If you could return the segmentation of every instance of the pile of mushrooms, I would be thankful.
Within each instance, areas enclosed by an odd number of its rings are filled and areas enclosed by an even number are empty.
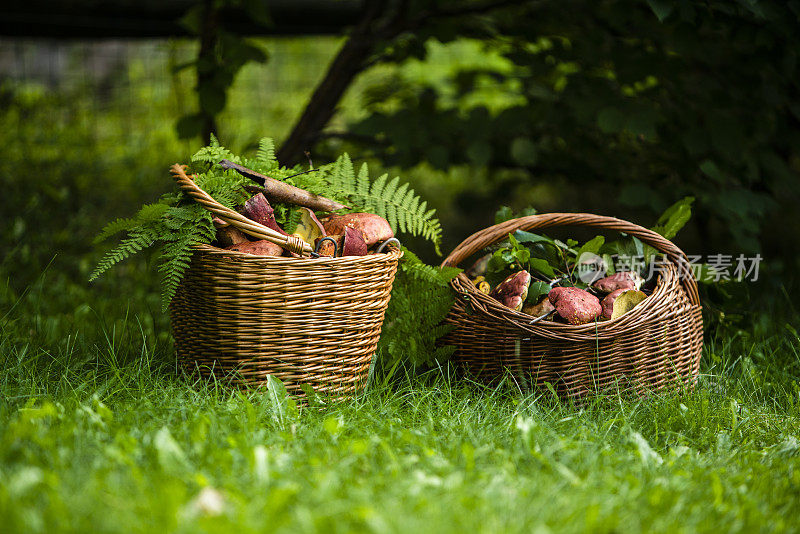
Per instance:
[[[572,325],[581,325],[597,320],[613,320],[623,315],[647,298],[646,294],[640,290],[644,281],[638,273],[630,271],[619,272],[596,281],[586,290],[576,287],[554,287],[537,303],[526,303],[531,277],[527,271],[523,270],[511,274],[493,289],[488,290],[488,285],[483,276],[486,267],[480,265],[481,259],[467,271],[477,288],[511,309],[525,313],[541,320],[549,318],[560,319]]]
[[[256,188],[247,185],[246,189],[257,193],[244,203],[241,213],[246,217],[284,235],[288,235],[275,219],[274,211],[265,194],[274,200],[300,206],[300,220],[292,234],[311,245],[319,256],[363,256],[376,251],[377,245],[394,237],[393,231],[387,220],[375,214],[365,213],[331,214],[348,207],[331,200],[279,181],[227,160],[222,160],[219,164],[225,168],[231,168],[262,185]],[[270,256],[295,256],[297,255],[267,240],[250,240],[248,236],[233,226],[215,217],[214,222],[216,229],[216,245],[226,249],[255,255]],[[314,210],[330,213],[318,220]]]

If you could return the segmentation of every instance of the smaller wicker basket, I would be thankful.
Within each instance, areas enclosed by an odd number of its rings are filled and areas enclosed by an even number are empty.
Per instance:
[[[310,245],[293,236],[284,236],[248,219],[218,203],[198,187],[182,166],[174,165],[172,172],[181,189],[222,219],[250,235],[276,243],[302,257],[257,256],[199,244],[179,289],[170,306],[170,315],[179,363],[190,371],[230,378],[241,384],[262,385],[270,374],[284,382],[289,393],[303,395],[302,385],[310,385],[317,393],[338,396],[354,393],[365,386],[401,253],[397,248],[387,248],[388,252],[358,257],[318,258],[305,257],[311,252]]]
[[[442,266],[455,266],[486,247],[503,239],[516,230],[531,230],[559,226],[587,226],[620,232],[637,237],[665,254],[666,261],[658,266],[660,272],[657,284],[652,294],[633,310],[618,319],[576,326],[548,321],[531,322],[533,317],[504,306],[493,298],[478,291],[463,272],[450,284],[458,296],[446,322],[454,327],[442,342],[455,346],[454,361],[469,375],[480,382],[494,384],[508,373],[519,385],[528,389],[546,389],[549,383],[561,398],[580,398],[608,391],[634,391],[641,394],[693,384],[698,374],[703,334],[701,309],[696,283],[685,254],[673,244],[655,232],[616,218],[585,214],[554,213],[518,218],[480,231],[467,238],[443,261]]]

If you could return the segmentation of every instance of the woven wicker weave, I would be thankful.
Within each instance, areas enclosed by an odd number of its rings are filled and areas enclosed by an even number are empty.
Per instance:
[[[221,376],[234,376],[235,381],[256,385],[264,383],[269,374],[279,378],[291,394],[302,394],[301,386],[306,383],[319,393],[342,396],[364,387],[375,350],[401,252],[394,247],[385,253],[356,257],[325,258],[258,256],[221,249],[208,245],[198,245],[179,289],[169,308],[179,362],[189,370]],[[301,240],[281,235],[219,204],[197,187],[181,166],[173,166],[173,174],[181,188],[225,221],[250,234],[279,244],[301,255],[310,252],[310,247]]]
[[[559,226],[586,226],[622,232],[637,237],[665,254],[666,261],[658,265],[660,275],[654,292],[633,310],[618,319],[576,326],[547,321],[530,324],[532,317],[504,306],[494,299],[478,291],[463,272],[451,284],[457,295],[456,302],[445,322],[455,326],[443,341],[457,347],[453,359],[472,377],[484,383],[495,383],[508,372],[521,386],[528,388],[544,388],[548,382],[562,398],[580,398],[608,390],[644,393],[663,390],[668,387],[691,385],[697,376],[702,347],[702,319],[697,287],[686,256],[674,244],[652,231],[619,219],[588,214],[555,213],[518,218],[480,231],[467,238],[441,264],[453,267],[487,246],[503,239],[516,230],[531,230]]]

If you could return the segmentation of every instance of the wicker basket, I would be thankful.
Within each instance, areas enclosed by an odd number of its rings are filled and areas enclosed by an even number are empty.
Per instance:
[[[191,371],[230,377],[242,384],[261,385],[270,374],[281,380],[291,394],[302,394],[301,385],[308,384],[318,393],[341,396],[355,392],[365,385],[380,333],[401,251],[392,247],[385,253],[356,257],[302,257],[311,254],[310,245],[292,236],[284,236],[248,219],[216,202],[198,187],[181,166],[175,165],[172,172],[182,189],[224,221],[253,236],[279,244],[301,257],[256,256],[199,244],[179,289],[170,306],[170,314],[179,363]]]
[[[480,231],[467,238],[443,261],[442,266],[455,266],[485,247],[503,239],[516,230],[530,230],[561,226],[586,226],[621,232],[636,237],[664,253],[667,260],[659,265],[660,274],[654,291],[647,299],[627,314],[614,320],[576,326],[546,321],[531,323],[532,317],[504,306],[493,298],[478,291],[463,272],[451,284],[458,296],[446,322],[454,326],[443,342],[456,346],[454,360],[473,378],[484,383],[495,383],[507,373],[523,388],[533,389],[553,386],[561,398],[579,398],[607,391],[634,391],[641,394],[692,385],[697,376],[702,347],[702,315],[696,284],[686,255],[669,241],[652,231],[619,219],[589,214],[556,213],[518,218]]]

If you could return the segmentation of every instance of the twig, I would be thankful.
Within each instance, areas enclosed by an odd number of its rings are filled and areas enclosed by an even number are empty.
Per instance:
[[[258,190],[267,196],[280,202],[284,202],[306,207],[315,211],[325,211],[334,212],[348,207],[325,197],[319,196],[276,179],[267,176],[225,159],[218,163],[225,169],[234,169],[242,175],[258,183],[263,183],[263,189]]]
[[[539,322],[545,319],[550,316],[556,312],[556,310],[551,310],[551,311],[530,321],[529,324],[534,324]]]
[[[296,177],[302,175],[318,171],[321,169],[314,169],[312,165],[312,168],[308,169],[308,170],[297,173],[296,174],[285,177],[284,180],[287,179]]]

